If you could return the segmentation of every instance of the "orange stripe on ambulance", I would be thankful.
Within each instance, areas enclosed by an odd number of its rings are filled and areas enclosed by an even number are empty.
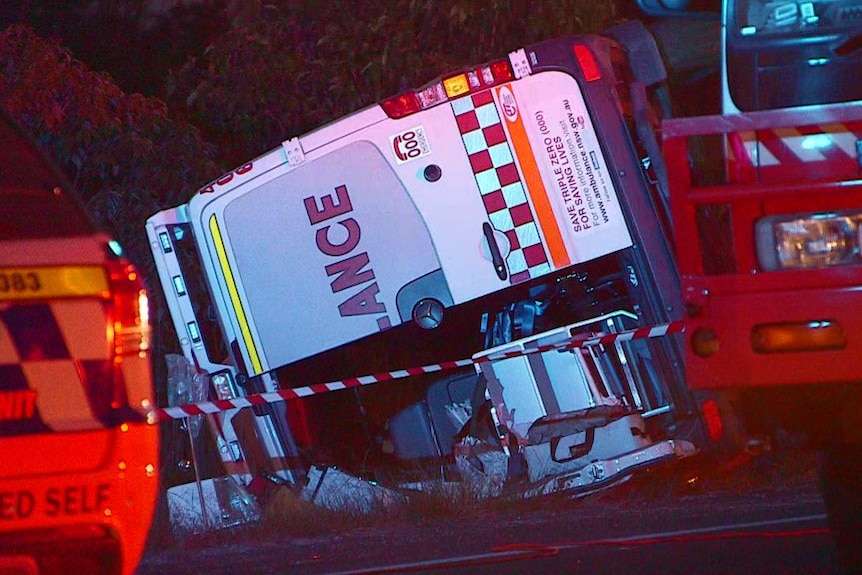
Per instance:
[[[512,92],[507,88],[505,94],[500,88],[497,93],[502,103],[505,99],[504,108],[504,113],[510,133],[511,141],[523,173],[527,190],[531,199],[547,246],[556,269],[568,266],[571,262],[560,228],[555,218],[547,192],[521,116],[517,112],[517,102]]]

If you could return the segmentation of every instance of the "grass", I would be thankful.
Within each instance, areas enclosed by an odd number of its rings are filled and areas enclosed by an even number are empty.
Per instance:
[[[368,527],[387,520],[388,510],[382,505],[374,505],[369,512],[356,506],[345,505],[342,509],[336,510],[320,507],[301,498],[290,487],[279,487],[272,497],[263,514],[258,528],[267,533],[275,532],[297,536],[310,537],[348,531],[357,528]]]
[[[182,545],[196,547],[278,537],[309,538],[339,535],[362,529],[379,529],[401,525],[428,525],[455,519],[526,515],[547,510],[589,509],[594,510],[662,505],[683,497],[713,494],[747,494],[810,490],[817,485],[817,457],[815,452],[803,449],[767,451],[728,462],[720,463],[700,456],[652,468],[635,474],[630,480],[593,494],[576,499],[565,493],[529,498],[504,492],[500,497],[488,497],[478,483],[428,483],[399,502],[379,502],[366,509],[348,505],[337,510],[324,508],[302,499],[292,488],[285,486],[275,487],[264,508],[259,522],[189,537]]]

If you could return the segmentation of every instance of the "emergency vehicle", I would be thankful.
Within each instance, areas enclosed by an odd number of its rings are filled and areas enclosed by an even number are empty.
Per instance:
[[[158,491],[158,429],[152,416],[153,393],[148,351],[147,297],[136,271],[122,256],[118,245],[92,226],[64,183],[32,144],[2,117],[0,125],[0,389],[0,573],[34,575],[91,573],[132,575],[143,552]]]
[[[632,455],[619,470],[608,465],[606,479],[632,467],[677,456],[681,445],[671,440],[681,421],[696,417],[684,386],[678,336],[615,339],[613,335],[669,325],[682,317],[681,297],[670,246],[665,193],[655,174],[662,172],[649,94],[664,81],[664,68],[653,40],[639,24],[632,22],[602,35],[576,36],[532,45],[485,64],[463,69],[290,140],[200,189],[186,204],[154,214],[145,227],[183,354],[212,381],[212,397],[222,400],[294,388],[303,399],[276,406],[258,398],[244,425],[255,440],[242,445],[236,429],[237,409],[213,414],[221,455],[230,473],[248,480],[261,447],[267,470],[294,479],[296,456],[309,454],[363,475],[363,464],[374,456],[419,465],[449,459],[487,397],[495,423],[510,448],[534,447],[531,482],[569,473],[568,487],[584,484],[572,474],[592,462]],[[385,371],[385,380],[410,375],[405,381],[367,386],[361,375]],[[446,361],[467,355],[476,365],[446,374]],[[599,345],[561,349],[568,343],[598,335],[612,335]],[[607,425],[623,418],[622,433],[608,433]],[[533,354],[542,345],[558,345],[562,348]],[[517,352],[499,362],[496,353]]]
[[[802,433],[827,454],[825,497],[834,521],[854,521],[840,530],[839,549],[855,550],[854,572],[859,572],[858,541],[860,518],[858,471],[860,467],[862,406],[862,343],[858,311],[860,304],[862,232],[862,105],[856,102],[739,114],[667,120],[663,125],[679,266],[686,309],[686,379],[692,390],[714,392],[719,401],[706,406],[710,435],[717,439],[742,423],[748,433],[778,438],[777,432]],[[727,142],[753,142],[766,153],[741,153]]]
[[[793,437],[792,445],[804,440],[821,450],[822,491],[839,554],[848,574],[862,571],[858,534],[862,528],[862,494],[858,480],[862,463],[862,379],[858,316],[860,276],[860,208],[862,204],[862,82],[857,75],[862,59],[862,4],[857,0],[813,1],[727,0],[721,3],[721,108],[725,115],[675,119],[662,123],[663,151],[668,168],[677,257],[687,311],[686,381],[703,404],[710,435],[733,452],[744,448],[747,433],[784,443],[783,437]],[[686,2],[658,11],[655,0],[637,0],[646,13],[662,16],[694,16]]]
[[[862,61],[859,40],[862,35],[862,4],[857,0],[798,2],[794,1],[726,0],[712,16],[721,18],[720,86],[722,118],[708,116],[667,121],[663,126],[665,160],[676,168],[669,184],[675,189],[674,225],[684,292],[689,310],[702,308],[689,302],[700,292],[715,292],[700,284],[721,281],[713,277],[750,267],[751,279],[735,287],[741,302],[749,302],[767,277],[787,281],[788,274],[764,274],[789,269],[807,280],[795,287],[819,285],[846,310],[853,290],[829,291],[831,267],[852,265],[858,252],[852,230],[855,216],[838,208],[856,206],[852,183],[859,177],[862,130],[858,118],[862,84],[854,75]],[[807,373],[769,369],[739,377],[731,357],[748,365],[755,359],[746,343],[754,315],[740,313],[725,315],[723,332],[739,327],[745,335],[721,346],[723,359],[703,363],[703,331],[689,330],[689,337],[700,343],[686,363],[692,388],[732,388],[736,384],[776,383],[844,381],[854,369],[845,361],[856,354],[842,353],[840,362],[829,363],[823,355],[805,355]],[[709,17],[709,12],[691,12],[699,7],[685,2],[663,7],[652,0],[638,0],[640,8],[653,16]],[[715,192],[710,201],[699,200],[701,186]],[[799,343],[811,334],[805,328],[792,338]],[[742,197],[748,193],[752,200],[742,216]],[[770,202],[756,200],[774,187]],[[821,298],[804,297],[801,302],[823,304]],[[853,267],[840,271],[849,280]],[[810,196],[805,202],[789,199],[797,196]]]

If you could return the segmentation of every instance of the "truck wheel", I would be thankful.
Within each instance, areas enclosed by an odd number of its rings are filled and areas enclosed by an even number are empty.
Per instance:
[[[862,475],[862,444],[850,444],[837,442],[826,446],[822,455],[820,474],[821,490],[827,512],[829,524],[842,568],[847,575],[862,573],[862,541],[859,536],[862,531],[862,485],[859,480]]]

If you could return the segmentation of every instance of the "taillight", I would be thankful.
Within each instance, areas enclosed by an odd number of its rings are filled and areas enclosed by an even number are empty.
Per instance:
[[[509,62],[505,60],[502,60],[491,63],[490,67],[493,74],[495,84],[499,84],[505,82],[512,81],[514,78]]]
[[[94,416],[106,426],[115,426],[134,421],[143,421],[151,406],[152,390],[147,355],[150,344],[149,316],[148,299],[142,282],[135,268],[113,251],[105,265],[108,282],[107,288],[102,294],[105,312],[107,343],[110,356],[103,359],[81,359],[76,362],[80,380],[84,384],[90,408]]]
[[[149,348],[150,336],[148,298],[142,282],[133,265],[121,261],[108,263],[111,307],[110,318],[110,330],[113,334],[113,347],[115,357],[134,355],[144,357]]]
[[[575,44],[573,47],[573,52],[587,82],[595,81],[601,78],[601,72],[593,54],[587,46],[580,44]]]
[[[388,99],[382,102],[381,105],[386,113],[390,118],[397,119],[409,115],[422,109],[416,94],[412,92],[408,92]]]
[[[406,92],[383,101],[381,106],[390,118],[398,119],[445,102],[451,99],[484,90],[494,86],[513,81],[515,76],[509,60],[499,60],[480,67],[446,77],[439,81],[433,82],[417,90]]]

